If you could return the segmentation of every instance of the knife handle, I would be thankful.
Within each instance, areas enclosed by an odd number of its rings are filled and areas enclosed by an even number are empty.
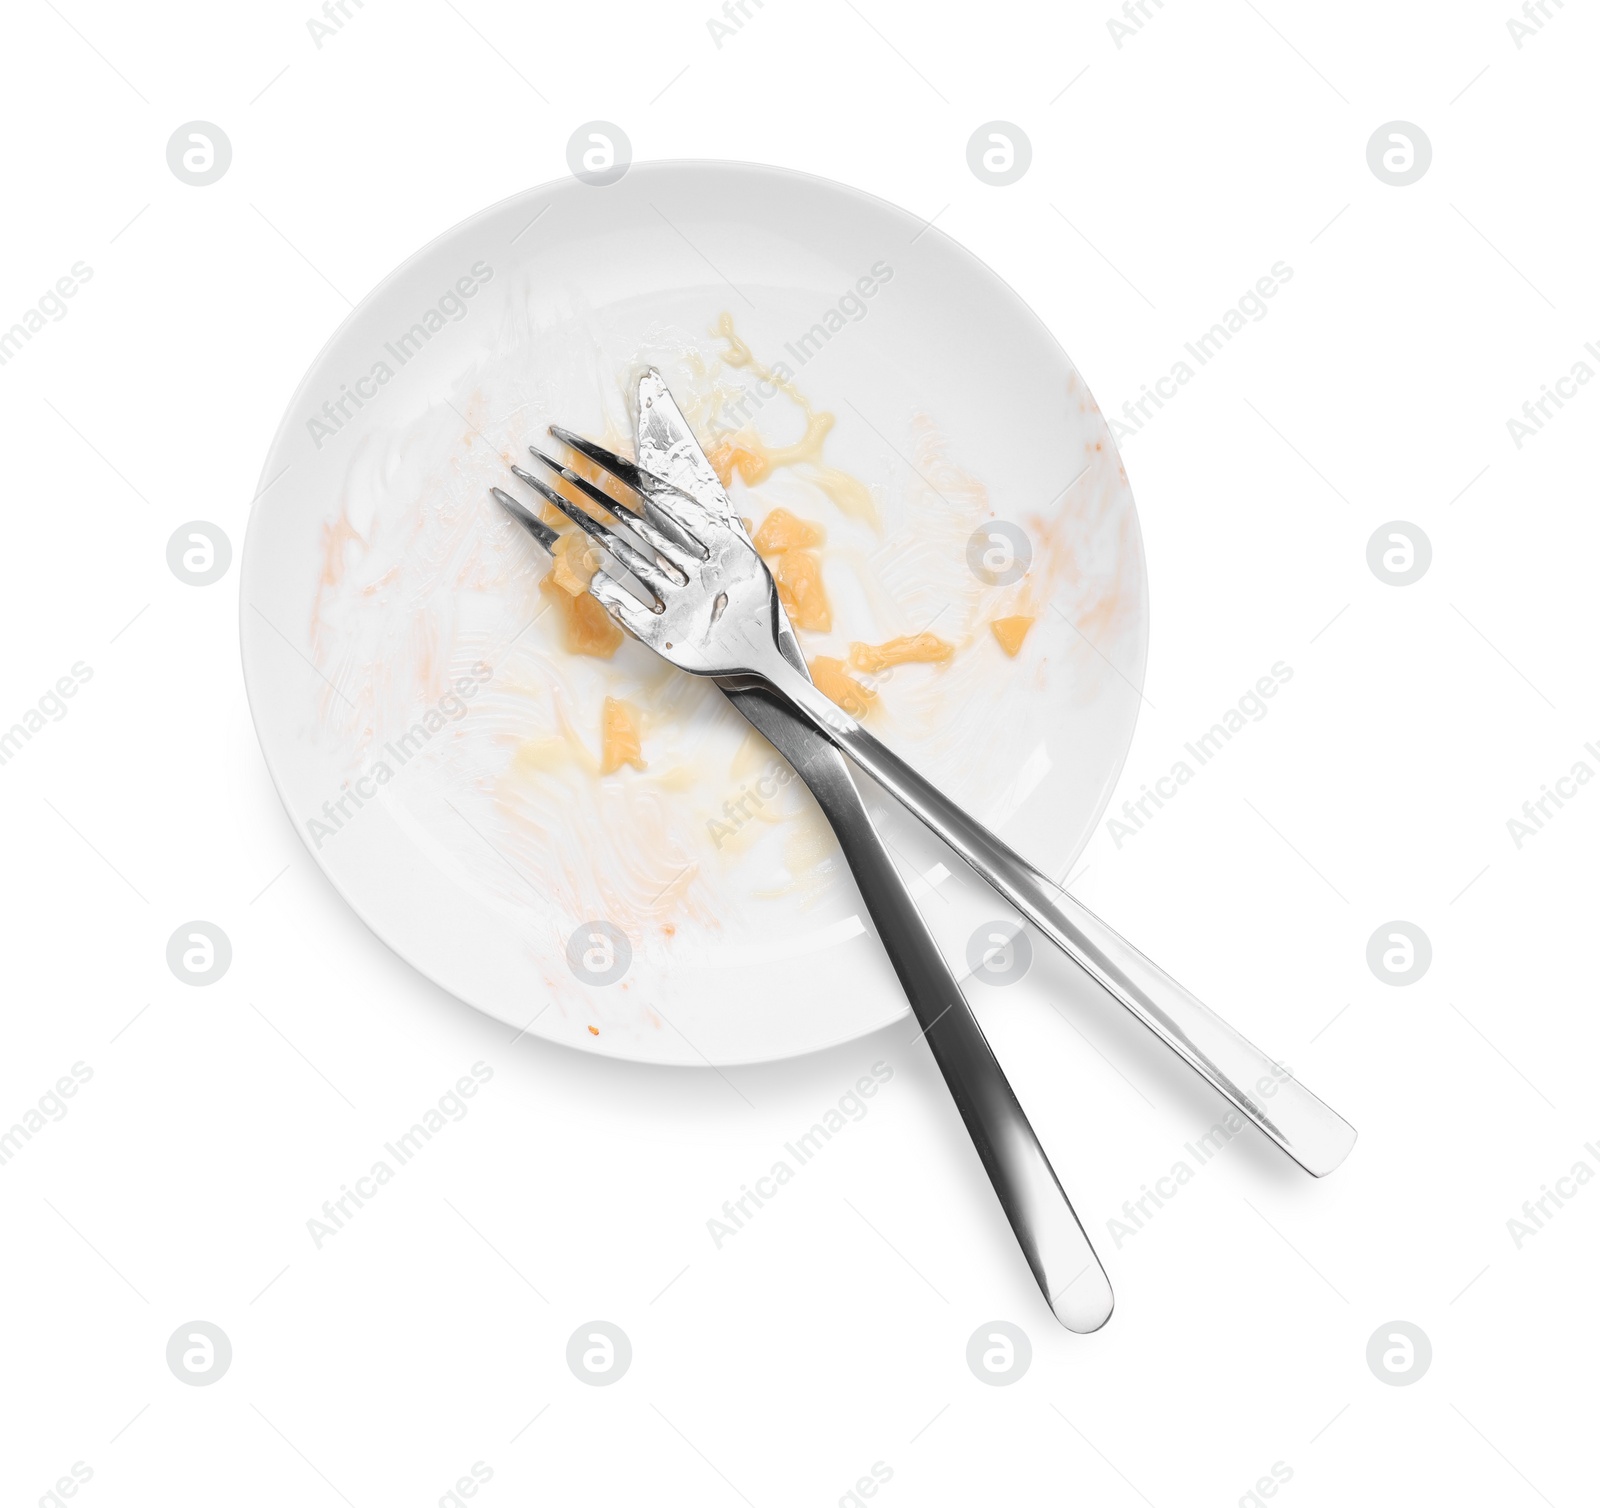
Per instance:
[[[1111,1315],[1114,1299],[1109,1281],[1019,1102],[870,817],[841,755],[794,713],[757,691],[724,688],[735,705],[789,760],[813,794],[838,839],[866,907],[1030,1267],[1054,1314],[1065,1327],[1081,1334],[1098,1330]]]
[[[1058,886],[858,724],[783,660],[774,657],[767,683],[937,835],[1148,1028],[1313,1176],[1323,1176],[1341,1163],[1356,1141],[1356,1130],[1321,1099],[1125,939]]]

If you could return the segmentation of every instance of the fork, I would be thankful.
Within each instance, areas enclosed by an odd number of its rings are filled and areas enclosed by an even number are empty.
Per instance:
[[[871,820],[843,756],[824,738],[757,690],[727,685],[724,689],[737,709],[786,757],[815,797],[838,840],[870,916],[1038,1284],[1057,1319],[1069,1330],[1089,1334],[1110,1318],[1114,1300],[1108,1278],[987,1040]],[[696,546],[692,534],[657,501],[661,492],[677,490],[606,451],[603,466],[637,494],[633,506],[624,505],[532,446],[529,453],[617,525],[609,533],[583,508],[525,469],[513,466],[516,477],[596,540],[603,540],[636,570],[639,564],[678,576]],[[549,551],[555,546],[557,532],[501,488],[490,492]],[[779,650],[802,677],[806,663],[779,604]],[[644,394],[677,421],[682,420],[664,387],[660,398]],[[564,431],[553,431],[568,446],[587,454],[588,444]],[[717,506],[714,497],[679,496],[706,509]]]
[[[592,516],[580,523],[613,563],[613,571],[596,573],[589,589],[626,630],[679,668],[733,686],[756,686],[775,696],[867,772],[966,860],[969,865],[1305,1170],[1319,1178],[1341,1164],[1356,1140],[1356,1130],[1279,1063],[1263,1052],[1125,939],[948,798],[811,684],[779,647],[783,615],[774,581],[731,510],[702,508],[695,495],[568,432],[556,430],[557,436],[642,495],[644,515],[664,549],[639,539],[649,557]],[[641,385],[641,438],[648,432],[647,402],[672,402],[658,375],[650,371]],[[594,501],[623,527],[628,525],[602,492]]]

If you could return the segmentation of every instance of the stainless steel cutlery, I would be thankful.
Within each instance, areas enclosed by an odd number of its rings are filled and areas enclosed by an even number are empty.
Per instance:
[[[1081,1334],[1099,1329],[1112,1313],[1113,1297],[1108,1278],[992,1050],[868,814],[846,760],[827,739],[759,688],[730,684],[722,687],[735,707],[787,760],[810,789],[839,843],[872,921],[1042,1292],[1062,1325]],[[631,509],[537,450],[531,451],[551,472],[637,537],[637,547],[695,551],[688,527],[677,527],[667,508],[698,506],[742,533],[743,528],[710,466],[659,378],[648,374],[639,412],[651,425],[638,450],[660,469],[678,471],[684,490],[566,431],[556,436],[619,479],[634,495]],[[587,512],[523,468],[513,468],[521,481],[588,531],[594,524]],[[557,534],[510,495],[494,488],[494,494],[549,550]],[[781,651],[798,674],[807,676],[803,655],[779,603],[776,630]]]
[[[1099,1328],[1112,1309],[1110,1286],[1018,1103],[876,833],[842,756],[854,762],[944,841],[999,893],[1306,1170],[1319,1177],[1340,1164],[1355,1141],[1354,1128],[1164,971],[946,796],[812,684],[771,575],[661,377],[652,370],[638,384],[637,459],[631,462],[562,429],[551,433],[620,483],[625,500],[530,446],[552,482],[514,466],[517,477],[589,535],[605,561],[588,588],[626,631],[679,669],[716,680],[740,711],[782,752],[813,791],[838,838],[878,930],[1041,1287],[1061,1322],[1078,1331]],[[549,549],[557,535],[524,505],[497,487],[494,495]]]

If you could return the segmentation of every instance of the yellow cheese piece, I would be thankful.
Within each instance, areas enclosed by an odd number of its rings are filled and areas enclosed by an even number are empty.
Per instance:
[[[773,572],[783,606],[794,628],[819,632],[828,632],[832,626],[831,608],[822,580],[820,558],[810,551],[789,549],[777,557]]]
[[[604,775],[617,772],[625,763],[642,772],[646,767],[642,754],[638,709],[629,702],[607,696],[604,700],[602,716],[602,737],[600,773]]]
[[[1016,657],[1026,636],[1036,620],[1034,616],[1020,615],[996,619],[991,624],[992,632],[1001,646],[1009,656]]]
[[[768,514],[754,538],[754,545],[759,553],[768,558],[791,549],[805,549],[817,547],[824,542],[825,534],[820,526],[799,518],[780,507]]]
[[[839,706],[856,718],[862,717],[877,700],[877,693],[852,678],[841,659],[820,656],[808,662],[815,686]]]
[[[574,598],[586,592],[590,581],[598,568],[598,551],[581,530],[572,529],[560,535],[553,548],[553,563],[549,578],[553,583]]]
[[[930,633],[924,632],[916,635],[899,637],[876,646],[858,642],[851,643],[849,654],[850,663],[855,669],[870,673],[880,673],[895,666],[908,663],[945,663],[953,656],[954,646]]]

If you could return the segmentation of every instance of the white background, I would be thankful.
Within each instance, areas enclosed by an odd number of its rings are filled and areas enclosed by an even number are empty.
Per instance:
[[[84,1503],[433,1505],[478,1461],[494,1472],[475,1502],[835,1504],[877,1461],[893,1472],[874,1502],[1239,1503],[1280,1462],[1281,1504],[1591,1502],[1599,1190],[1589,1183],[1518,1249],[1506,1223],[1581,1158],[1600,1172],[1593,972],[1595,785],[1517,849],[1505,823],[1600,740],[1591,662],[1596,390],[1586,388],[1518,450],[1505,423],[1600,340],[1593,296],[1596,15],[1569,3],[1518,49],[1501,5],[1169,1],[1117,47],[1100,6],[975,8],[939,16],[905,0],[768,0],[718,49],[696,4],[521,8],[499,0],[371,0],[318,49],[304,7],[20,1],[6,9],[0,327],[82,260],[94,277],[0,372],[6,504],[0,724],[8,725],[81,660],[94,677],[0,773],[6,942],[0,1127],[23,1115],[77,1061],[94,1077],[0,1172],[0,1489],[30,1505],[82,1462]],[[199,517],[241,542],[262,455],[294,383],[351,305],[417,246],[483,205],[565,172],[568,136],[596,117],[622,125],[639,159],[708,156],[777,163],[848,181],[934,219],[1013,283],[1059,337],[1111,416],[1280,259],[1295,273],[1269,310],[1124,446],[1149,552],[1153,613],[1146,704],[1116,805],[1159,774],[1276,660],[1295,670],[1273,707],[1132,840],[1093,839],[1077,891],[1350,1117],[1363,1135],[1346,1166],[1316,1184],[1260,1139],[1238,1138],[1132,1238],[1106,1226],[1219,1115],[1219,1103],[1045,956],[1021,986],[972,994],[1117,1288],[1118,1312],[1093,1338],[1063,1333],[1045,1311],[930,1060],[909,1026],[801,1062],[717,1073],[638,1068],[521,1040],[424,983],[371,936],[323,881],[274,797],[250,727],[238,666],[236,573],[196,590],[168,571],[167,537]],[[319,1251],[305,1221],[477,1060],[494,1072],[469,1112]],[[869,1111],[719,1251],[705,1223],[878,1059],[894,1071]],[[622,1326],[635,1359],[614,1387],[583,1387],[564,1362],[568,1335],[592,1318]],[[235,957],[220,983],[189,989],[166,966],[167,937],[194,917],[225,929]],[[214,1387],[182,1387],[165,1365],[167,1337],[193,1319],[227,1332],[234,1360]],[[1013,1386],[985,1387],[966,1366],[968,1336],[1002,1318],[1032,1338],[1033,1365]],[[1434,961],[1420,982],[1395,989],[1367,968],[1367,938],[1395,918],[1425,930]],[[1366,565],[1368,537],[1397,518],[1428,533],[1433,565],[1415,586],[1387,586]],[[1032,139],[1030,172],[998,190],[968,171],[967,138],[998,118]],[[1434,1359],[1412,1386],[1385,1386],[1366,1364],[1368,1337],[1397,1319],[1422,1328]],[[232,139],[230,171],[198,190],[167,169],[170,134],[198,118]],[[1400,189],[1368,170],[1368,137],[1400,118],[1432,140],[1428,174]]]

